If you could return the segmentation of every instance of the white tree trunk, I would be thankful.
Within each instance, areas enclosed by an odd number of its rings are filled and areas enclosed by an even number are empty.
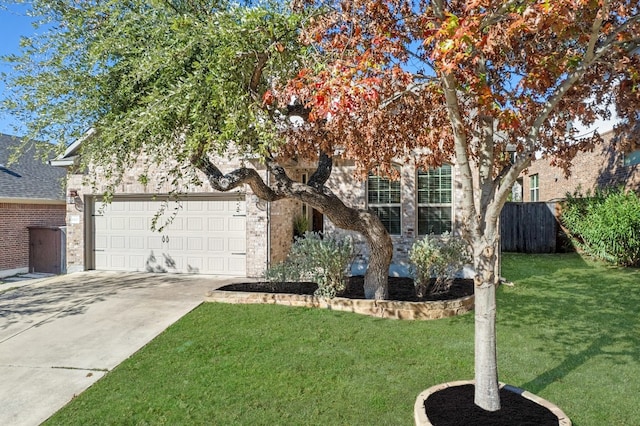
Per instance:
[[[476,249],[474,246],[475,286],[475,393],[474,401],[477,406],[488,411],[496,411],[500,409],[500,404],[497,367],[496,338],[496,294],[497,278],[494,271],[497,261],[496,244]]]

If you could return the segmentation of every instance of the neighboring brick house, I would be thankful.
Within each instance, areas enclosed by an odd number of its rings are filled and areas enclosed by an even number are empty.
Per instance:
[[[111,203],[102,208],[101,195],[105,188],[92,188],[85,183],[85,175],[76,169],[81,143],[81,139],[51,164],[68,167],[68,192],[77,202],[67,205],[67,271],[90,269],[166,271],[260,277],[269,264],[284,260],[293,241],[295,216],[306,215],[314,231],[336,232],[332,223],[319,212],[294,200],[285,200],[269,203],[259,200],[247,186],[231,193],[221,193],[212,190],[208,183],[182,188],[178,214],[162,233],[150,231],[151,221],[173,188],[167,183],[160,183],[154,176],[162,175],[147,171],[148,180],[143,184],[134,178],[140,170],[128,170]],[[454,213],[460,192],[455,168],[447,165],[427,173],[419,172],[413,165],[398,165],[401,179],[393,182],[372,176],[366,181],[356,181],[354,164],[337,159],[328,185],[347,205],[376,210],[387,226],[395,244],[393,274],[407,275],[407,251],[420,234],[455,231],[458,219]],[[358,260],[353,266],[354,273],[362,273],[367,257],[363,242],[355,235]],[[286,170],[292,178],[304,182],[313,170],[302,165],[290,165]],[[216,161],[223,171],[229,171],[242,164],[239,158],[227,158]],[[172,210],[179,205],[170,200],[167,210]],[[266,179],[267,171],[256,165],[260,174]]]
[[[577,190],[584,194],[588,191],[592,193],[598,189],[623,186],[627,189],[640,192],[640,146],[636,144],[629,144],[629,148],[625,151],[617,148],[618,140],[612,131],[603,134],[604,143],[598,145],[590,152],[581,152],[577,154],[572,164],[571,175],[566,179],[562,169],[550,165],[548,159],[541,159],[534,161],[520,180],[522,201],[552,201],[566,198],[566,193],[572,193]]]
[[[0,278],[26,272],[30,270],[30,227],[61,227],[65,226],[64,170],[53,167],[36,157],[35,147],[31,144],[26,145],[27,149],[21,151],[16,161],[9,163],[14,148],[20,146],[21,140],[16,137],[0,134]]]

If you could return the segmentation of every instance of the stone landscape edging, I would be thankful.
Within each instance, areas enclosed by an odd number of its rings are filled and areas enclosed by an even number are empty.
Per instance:
[[[461,380],[459,381],[448,382],[432,386],[419,394],[414,405],[414,417],[416,426],[433,426],[426,415],[425,402],[430,395],[437,392],[450,387],[461,386],[471,384],[475,384],[475,380]],[[546,408],[554,414],[558,419],[559,426],[572,426],[572,423],[568,416],[556,405],[538,396],[520,388],[499,382],[499,387],[502,388],[504,387]]]
[[[401,301],[383,300],[354,299],[338,297],[332,298],[323,298],[311,295],[302,295],[282,293],[270,293],[212,290],[205,299],[206,302],[215,302],[237,304],[274,304],[288,306],[328,309],[338,311],[352,312],[373,317],[409,320],[424,320],[444,318],[458,315],[474,310],[474,296],[470,295],[462,298],[440,301],[408,302]]]

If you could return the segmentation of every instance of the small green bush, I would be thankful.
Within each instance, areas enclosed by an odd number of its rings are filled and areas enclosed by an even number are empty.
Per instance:
[[[563,203],[561,219],[575,244],[589,254],[614,264],[625,266],[640,266],[640,198],[634,192],[626,192],[620,189],[597,192],[592,196],[588,193],[584,196],[577,192],[573,194],[567,194],[567,200]]]
[[[448,291],[456,275],[466,264],[472,262],[468,250],[468,246],[465,241],[458,237],[446,233],[441,236],[426,236],[421,240],[416,241],[410,250],[409,257],[413,265],[416,293],[417,297],[423,297],[427,294],[434,294]],[[435,282],[430,281],[435,276]]]
[[[350,239],[338,239],[329,235],[322,236],[320,233],[306,232],[303,237],[295,239],[287,259],[282,263],[273,266],[266,272],[266,278],[272,282],[299,281],[310,281],[319,284],[315,295],[326,297],[335,297],[346,290],[346,272],[354,256],[352,243]]]
[[[299,215],[294,218],[293,223],[294,237],[302,237],[305,233],[309,231],[310,223],[307,217],[303,215]]]

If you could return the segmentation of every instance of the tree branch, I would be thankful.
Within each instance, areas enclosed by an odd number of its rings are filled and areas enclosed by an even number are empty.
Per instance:
[[[321,152],[318,161],[318,165],[314,173],[309,177],[308,185],[318,190],[325,185],[331,174],[332,170],[333,162],[332,157],[328,155],[324,152]]]
[[[602,9],[598,12],[592,26],[589,42],[584,56],[585,60],[589,61],[594,57],[595,53],[595,48],[603,21],[602,15],[606,15],[608,12],[608,1],[603,1],[603,5]]]
[[[251,78],[249,86],[249,90],[254,99],[258,96],[257,90],[259,85],[263,70],[270,56],[265,52],[256,53],[257,62]]]
[[[203,172],[213,189],[223,192],[227,192],[246,184],[250,186],[252,190],[258,197],[267,201],[274,201],[285,198],[285,194],[275,191],[267,185],[255,169],[252,168],[242,167],[224,175],[217,166],[211,162],[208,156],[204,153],[192,156],[191,163],[198,169]]]
[[[635,22],[640,22],[640,14],[631,18],[609,35],[603,45],[595,49],[592,56],[589,59],[586,54],[582,63],[572,72],[568,74],[566,78],[553,94],[545,103],[543,108],[533,123],[530,131],[526,138],[527,152],[533,152],[540,129],[558,103],[581,77],[587,72],[588,68],[600,60],[607,51],[617,44],[616,39],[618,34]]]

